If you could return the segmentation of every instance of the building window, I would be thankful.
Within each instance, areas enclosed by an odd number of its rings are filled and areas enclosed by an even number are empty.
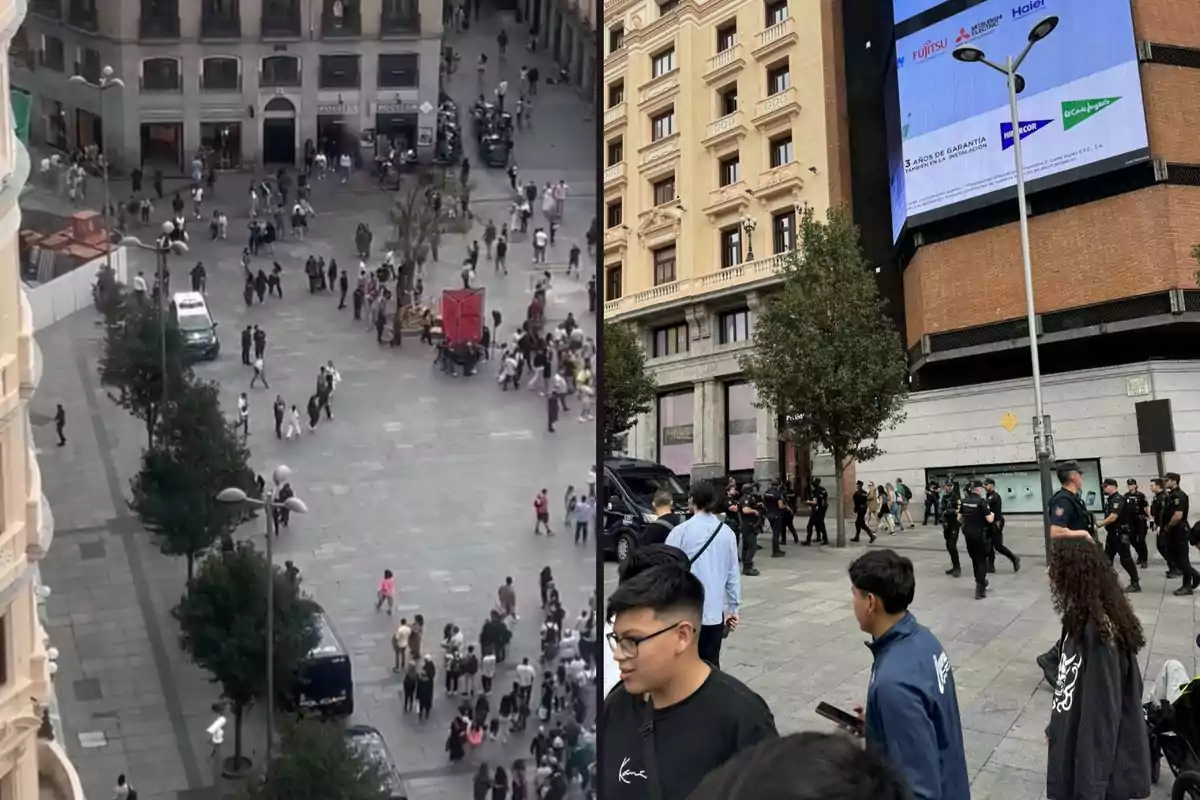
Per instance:
[[[688,323],[684,322],[673,325],[653,329],[653,338],[652,357],[665,357],[689,352],[690,346],[689,328]]]
[[[671,176],[655,182],[652,184],[653,204],[659,206],[672,202],[676,199],[676,194],[675,175]]]
[[[611,166],[623,162],[623,138],[619,137],[611,140],[607,143],[606,158],[606,165]]]
[[[141,88],[146,91],[179,91],[181,87],[179,60],[171,58],[153,58],[142,61]]]
[[[771,140],[769,145],[770,165],[771,169],[776,168],[793,161],[793,146],[791,133],[789,133]]]
[[[675,69],[675,49],[671,47],[652,56],[651,61],[651,69],[652,79],[657,78],[670,72]]]
[[[786,61],[767,70],[767,92],[769,96],[777,94],[787,90],[790,86],[790,70],[788,62]]]
[[[664,0],[659,4],[660,17],[668,14],[677,9],[680,4],[680,0]]]
[[[321,55],[319,65],[319,81],[318,88],[327,89],[358,89],[360,85],[360,63],[358,55]]]
[[[718,113],[718,118],[726,116],[735,113],[738,109],[738,91],[737,84],[735,83],[721,89],[718,93],[718,100],[719,104]]]
[[[669,110],[651,118],[652,141],[658,141],[674,133],[674,113],[673,108]]]
[[[98,19],[97,0],[69,0],[67,21],[69,25],[91,32],[98,32]]]
[[[604,273],[605,277],[604,294],[606,302],[618,300],[622,297],[622,263],[606,265]]]
[[[241,89],[240,60],[232,57],[209,57],[202,62],[201,87],[207,91],[236,91]]]
[[[694,394],[692,390],[660,395],[657,400],[657,424],[658,462],[669,469],[677,476],[690,476],[694,463]]]
[[[623,81],[617,81],[610,84],[608,88],[608,107],[612,108],[624,102],[624,85]]]
[[[300,87],[301,81],[300,58],[293,56],[271,56],[263,59],[261,63],[261,69],[260,82],[261,86],[269,88],[292,87]]]
[[[777,254],[789,252],[796,248],[796,216],[793,208],[773,214],[772,219],[772,230],[773,252]]]
[[[740,173],[740,158],[738,153],[722,159],[718,163],[719,181],[719,185],[723,187],[739,182],[741,180]]]
[[[673,244],[652,251],[654,275],[654,285],[658,286],[674,282],[676,278],[676,250]]]
[[[213,38],[241,38],[241,20],[239,4],[238,0],[204,0],[201,17],[201,36]]]
[[[63,40],[57,37],[43,35],[41,60],[43,65],[49,69],[60,72],[65,72],[65,49]]]
[[[728,268],[742,263],[741,231],[740,224],[720,231],[719,237],[720,241],[720,259],[722,268]]]
[[[609,29],[608,37],[609,49],[609,53],[614,53],[623,49],[625,42],[625,30],[623,25],[616,25]]]
[[[716,34],[716,52],[720,53],[730,49],[737,43],[737,29],[736,20],[717,28]]]
[[[786,0],[773,0],[770,2],[765,3],[765,27],[768,28],[781,23],[788,17],[788,6]]]
[[[141,5],[139,23],[139,34],[142,39],[179,39],[179,12],[177,0],[142,0]]]
[[[397,34],[419,33],[421,29],[419,6],[417,0],[384,0],[380,18],[380,32],[386,35]]]
[[[719,318],[719,341],[722,345],[745,341],[749,338],[749,311],[744,309],[720,313]]]
[[[261,21],[260,25],[262,36],[273,38],[293,38],[301,36],[303,28],[303,17],[300,6],[300,0],[263,0]]]
[[[616,200],[606,204],[605,223],[606,229],[613,229],[623,224],[623,205],[621,200]]]
[[[77,62],[75,66],[75,73],[80,75],[90,82],[95,84],[99,81],[102,69],[101,58],[98,51],[88,48],[77,49]]]
[[[746,382],[725,383],[725,417],[727,472],[731,474],[743,473],[751,480],[757,458],[757,424],[758,410],[756,406],[757,397],[754,385]]]
[[[324,7],[322,11],[322,35],[328,37],[336,37],[357,36],[361,34],[361,21],[360,10],[356,0],[324,0]]]
[[[377,84],[378,88],[417,88],[419,84],[419,55],[415,53],[400,53],[396,54],[381,54],[378,58],[378,75]]]

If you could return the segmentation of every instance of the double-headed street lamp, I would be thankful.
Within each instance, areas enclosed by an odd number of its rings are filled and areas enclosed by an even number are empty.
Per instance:
[[[179,255],[187,254],[189,250],[187,243],[182,238],[176,239],[176,224],[170,220],[162,224],[162,232],[154,244],[148,244],[133,236],[127,236],[121,239],[120,245],[156,253],[156,265],[157,273],[159,314],[160,358],[162,392],[159,410],[165,409],[168,398],[166,334],[168,304],[166,299],[167,289],[167,254],[172,253]]]
[[[108,157],[105,141],[106,127],[104,121],[104,94],[111,89],[123,89],[126,85],[120,77],[114,77],[114,69],[110,66],[104,66],[97,81],[93,83],[81,75],[73,75],[67,80],[71,83],[86,86],[96,90],[98,101],[97,111],[100,122],[100,139],[98,143],[101,156],[103,195],[102,222],[104,230],[106,266],[111,273],[112,268],[111,253],[109,208],[111,203],[109,186]]]
[[[1044,412],[1031,264],[1024,171],[1021,149],[1021,124],[1018,116],[1017,97],[1025,88],[1025,81],[1017,71],[1034,45],[1049,35],[1059,25],[1059,17],[1051,15],[1038,22],[1029,32],[1026,45],[1017,57],[1008,56],[1003,65],[990,61],[980,49],[971,45],[962,45],[953,51],[954,58],[965,63],[981,63],[1003,74],[1008,87],[1013,155],[1014,156],[1027,316],[1035,407],[1034,431],[1035,447],[1041,480],[1045,551],[1048,559],[1050,551],[1050,521],[1047,504],[1053,490],[1052,480],[1053,440],[1049,418]]]
[[[272,761],[275,704],[274,637],[274,583],[273,540],[277,533],[275,514],[280,511],[306,513],[308,509],[302,499],[292,496],[279,503],[276,499],[278,491],[290,478],[291,470],[285,465],[279,465],[272,471],[272,485],[265,488],[263,498],[251,498],[244,490],[234,487],[225,488],[218,493],[217,500],[224,503],[237,504],[245,503],[266,510],[266,555],[269,567],[267,586],[267,635],[266,646],[267,694],[266,761],[263,768],[268,769]]]

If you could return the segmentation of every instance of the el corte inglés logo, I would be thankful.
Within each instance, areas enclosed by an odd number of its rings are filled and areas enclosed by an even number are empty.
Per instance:
[[[1063,101],[1061,105],[1064,130],[1069,130],[1090,118],[1118,101],[1120,97],[1101,98],[1080,100]]]

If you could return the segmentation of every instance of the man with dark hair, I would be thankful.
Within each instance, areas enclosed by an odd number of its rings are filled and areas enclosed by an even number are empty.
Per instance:
[[[773,717],[764,700],[736,679],[710,666],[700,657],[699,640],[705,601],[704,584],[667,549],[656,554],[671,563],[651,567],[625,579],[609,599],[605,615],[614,629],[605,636],[617,664],[621,681],[608,695],[600,719],[605,800],[685,800],[708,773],[720,767],[737,752],[777,734]]]
[[[737,540],[732,531],[712,513],[716,502],[716,491],[710,481],[699,481],[691,485],[689,495],[692,517],[672,530],[665,543],[678,548],[687,555],[691,571],[702,583],[704,590],[702,628],[698,631],[700,658],[719,669],[720,650],[724,637],[737,628],[740,605],[740,575],[737,554]]]
[[[618,567],[618,581],[620,585],[649,569],[666,564],[673,564],[687,569],[688,563],[686,554],[678,548],[659,543],[645,545],[634,550]],[[609,658],[602,668],[604,691],[606,696],[619,682],[619,666],[613,651],[608,649]],[[612,633],[611,621],[606,620],[604,631],[606,637]]]
[[[986,597],[987,579],[987,545],[986,536],[987,526],[995,522],[995,516],[992,512],[983,493],[983,485],[977,481],[972,481],[969,485],[969,491],[959,505],[957,519],[961,526],[966,541],[968,554],[972,564],[973,574],[976,583],[975,598],[982,599]]]
[[[1183,585],[1173,593],[1177,596],[1191,595],[1200,585],[1200,574],[1190,563],[1190,528],[1188,523],[1189,505],[1189,497],[1180,487],[1180,474],[1168,471],[1164,476],[1167,491],[1163,506],[1163,519],[1162,526],[1174,567],[1182,573]]]
[[[863,717],[867,744],[886,757],[905,778],[914,800],[946,800],[971,797],[955,684],[949,659],[938,639],[907,611],[916,593],[912,561],[890,550],[873,550],[856,559],[849,567],[853,608],[861,630],[873,638],[868,644],[874,657],[865,710],[855,709]]]

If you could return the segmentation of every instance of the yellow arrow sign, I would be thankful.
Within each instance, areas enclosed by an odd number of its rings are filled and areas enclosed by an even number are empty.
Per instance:
[[[1018,426],[1019,422],[1018,418],[1010,412],[1008,412],[1001,418],[1001,424],[1010,434]]]

